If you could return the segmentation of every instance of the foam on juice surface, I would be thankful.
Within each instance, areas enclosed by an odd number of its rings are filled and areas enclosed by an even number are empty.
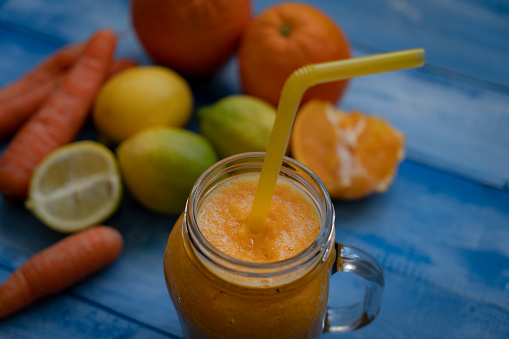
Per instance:
[[[292,257],[307,248],[318,236],[321,229],[319,216],[315,205],[307,196],[302,189],[298,188],[287,179],[279,178],[270,207],[266,225],[261,233],[254,234],[249,231],[248,224],[249,217],[259,177],[259,174],[249,174],[229,179],[207,195],[200,208],[197,218],[198,225],[202,233],[211,244],[222,252],[238,259],[253,262],[272,262],[279,261]]]

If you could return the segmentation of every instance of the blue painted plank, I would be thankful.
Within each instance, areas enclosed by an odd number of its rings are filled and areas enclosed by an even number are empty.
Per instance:
[[[94,304],[68,293],[63,294],[42,300],[6,320],[0,321],[0,338],[7,339],[58,338],[71,338],[75,339],[84,338],[170,338],[174,336],[158,329],[101,308]],[[8,273],[0,268],[0,281],[4,280]]]
[[[509,194],[468,181],[406,160],[401,166],[397,179],[387,194],[372,197],[363,201],[353,203],[335,202],[336,212],[337,241],[354,244],[371,252],[378,258],[386,270],[413,277],[415,279],[480,302],[494,305],[509,310],[509,247],[507,243],[509,236]]]
[[[136,56],[140,63],[149,63],[150,59],[142,49],[136,38],[130,21],[128,1],[122,0],[109,1],[105,2],[80,0],[71,2],[63,1],[52,1],[51,6],[44,0],[9,0],[4,5],[0,14],[0,19],[4,22],[31,28],[35,35],[43,34],[55,37],[67,42],[72,42],[87,39],[96,29],[107,28],[115,30],[120,38],[118,42],[117,51],[117,56]]]
[[[340,106],[348,110],[359,109],[366,113],[377,115],[387,120],[406,135],[407,153],[410,158],[441,168],[447,169],[461,175],[499,187],[507,186],[509,178],[509,114],[509,95],[487,90],[480,87],[448,80],[427,72],[426,69],[393,72],[367,76],[353,79]]]
[[[409,279],[403,275],[386,272],[386,285],[383,304],[379,316],[369,325],[356,331],[342,335],[334,335],[326,334],[322,338],[367,338],[392,339],[423,338],[428,339],[459,338],[509,338],[509,310],[499,308],[493,305],[480,303],[476,300],[460,297],[455,293],[433,285]]]
[[[13,32],[0,25],[0,88],[15,80],[34,67],[56,48],[50,44]]]
[[[163,269],[163,257],[167,239],[177,216],[164,216],[147,211],[127,196],[120,209],[108,223],[121,231],[124,236],[125,244],[124,251],[116,266],[117,272],[112,272],[111,277],[101,276],[82,288],[74,291],[86,299],[95,300],[121,313],[176,335],[182,335],[177,316],[166,287]],[[121,283],[122,289],[118,288]]]
[[[505,65],[509,57],[509,12],[507,2],[502,0],[497,1],[431,0],[427,1],[383,0],[360,1],[347,0],[345,1],[306,1],[325,11],[338,22],[347,34],[354,46],[358,45],[373,48],[380,51],[389,51],[409,48],[424,47],[427,51],[427,62],[442,69],[465,74],[474,78],[498,84],[506,93],[509,87],[509,68]],[[278,1],[266,0],[254,1],[257,13]]]

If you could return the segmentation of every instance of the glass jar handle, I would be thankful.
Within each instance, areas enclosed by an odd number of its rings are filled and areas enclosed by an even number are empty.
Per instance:
[[[335,333],[352,331],[368,324],[377,316],[380,311],[384,287],[384,275],[382,267],[376,259],[364,251],[353,246],[335,243],[336,257],[332,270],[332,274],[339,272],[350,272],[364,279],[364,298],[358,302],[352,305],[337,307],[328,307],[327,309],[323,332]]]

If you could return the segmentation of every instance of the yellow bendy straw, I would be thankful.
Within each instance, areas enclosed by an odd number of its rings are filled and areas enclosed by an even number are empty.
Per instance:
[[[425,60],[425,51],[421,48],[348,59],[304,66],[293,72],[285,82],[278,105],[276,119],[273,127],[253,203],[248,225],[250,231],[256,234],[263,230],[277,181],[278,175],[289,140],[294,120],[302,97],[305,91],[310,87],[318,84],[371,74],[422,66]]]

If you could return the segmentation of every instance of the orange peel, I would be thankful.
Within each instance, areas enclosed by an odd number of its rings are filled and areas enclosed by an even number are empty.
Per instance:
[[[323,182],[332,198],[350,200],[363,198],[375,193],[381,193],[387,191],[392,182],[401,161],[404,157],[405,138],[403,134],[381,118],[364,114],[358,111],[346,112],[339,109],[329,102],[317,100],[311,100],[300,109],[297,115],[292,132],[291,145],[292,156],[298,161],[310,168]]]

